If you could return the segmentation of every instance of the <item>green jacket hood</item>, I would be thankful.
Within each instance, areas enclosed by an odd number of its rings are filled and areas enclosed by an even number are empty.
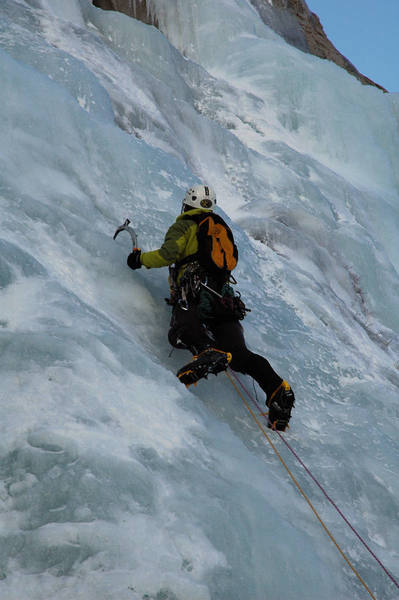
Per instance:
[[[176,219],[176,221],[177,221],[183,218],[186,218],[192,215],[202,214],[213,213],[213,211],[206,209],[199,208],[195,208],[193,209],[180,214]]]
[[[141,253],[141,263],[148,268],[157,268],[167,266],[180,261],[186,257],[194,254],[198,251],[197,230],[197,223],[189,218],[199,215],[208,215],[213,213],[209,209],[195,208],[177,216],[176,220],[167,231],[163,244],[158,250]]]

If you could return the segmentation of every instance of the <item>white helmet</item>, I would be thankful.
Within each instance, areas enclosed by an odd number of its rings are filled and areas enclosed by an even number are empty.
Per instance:
[[[216,204],[216,196],[213,190],[209,186],[203,185],[197,185],[187,190],[183,203],[183,205],[189,206],[195,208],[201,208],[211,210],[213,210]]]

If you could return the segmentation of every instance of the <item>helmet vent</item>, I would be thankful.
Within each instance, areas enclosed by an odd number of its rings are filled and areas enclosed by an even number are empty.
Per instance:
[[[202,208],[211,208],[212,206],[212,201],[209,199],[202,199],[200,203]]]

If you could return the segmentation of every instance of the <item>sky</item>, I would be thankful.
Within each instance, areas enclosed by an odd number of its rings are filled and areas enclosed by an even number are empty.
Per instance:
[[[363,74],[384,87],[390,92],[399,92],[399,0],[306,0],[309,9],[318,15],[325,31],[330,40],[339,51]]]

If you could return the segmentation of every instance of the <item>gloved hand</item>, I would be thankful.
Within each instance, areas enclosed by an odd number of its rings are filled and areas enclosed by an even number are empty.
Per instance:
[[[130,268],[134,270],[141,268],[142,264],[140,259],[141,255],[141,250],[137,248],[136,247],[128,257],[127,259],[127,263]]]

